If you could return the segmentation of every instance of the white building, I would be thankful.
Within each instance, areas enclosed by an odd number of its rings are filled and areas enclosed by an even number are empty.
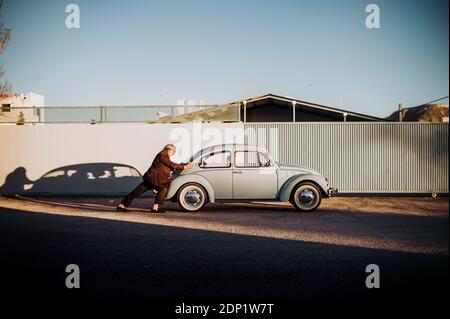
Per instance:
[[[34,93],[30,92],[25,94],[19,93],[4,93],[0,94],[0,103],[1,107],[0,112],[0,122],[16,122],[18,118],[20,112],[23,112],[25,122],[40,122],[44,121],[44,114],[43,110],[35,107],[44,107],[44,96]]]

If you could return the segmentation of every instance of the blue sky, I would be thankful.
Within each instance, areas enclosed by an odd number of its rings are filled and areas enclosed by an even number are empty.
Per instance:
[[[35,92],[45,95],[47,105],[128,105],[175,104],[178,99],[206,99],[208,103],[223,103],[270,92],[338,107],[341,101],[344,109],[385,117],[397,108],[398,103],[413,106],[447,95],[449,84],[448,1],[415,1],[411,0],[367,1],[352,0],[334,1],[329,0],[287,1],[242,0],[212,1],[103,1],[97,0],[49,1],[5,0],[0,16],[0,21],[13,30],[9,46],[0,57],[0,62],[4,64],[7,78],[17,92]],[[381,29],[369,29],[365,27],[365,7],[372,2],[378,4],[381,12]],[[64,9],[70,2],[79,5],[81,13],[81,29],[68,29],[65,25],[67,14]]]

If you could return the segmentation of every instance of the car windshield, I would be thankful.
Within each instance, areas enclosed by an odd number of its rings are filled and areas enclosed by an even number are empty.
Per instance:
[[[211,153],[211,152],[220,148],[222,148],[223,147],[219,145],[217,146],[212,146],[204,148],[194,154],[189,160],[189,162],[193,162],[195,160],[199,157],[203,155],[205,155]]]

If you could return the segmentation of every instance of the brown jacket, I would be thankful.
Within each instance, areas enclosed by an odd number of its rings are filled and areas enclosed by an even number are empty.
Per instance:
[[[175,163],[170,160],[169,156],[167,151],[162,151],[158,153],[153,161],[151,166],[143,176],[146,181],[154,185],[161,186],[167,186],[169,182],[169,178],[171,171],[176,169],[180,170],[184,170],[184,165]]]

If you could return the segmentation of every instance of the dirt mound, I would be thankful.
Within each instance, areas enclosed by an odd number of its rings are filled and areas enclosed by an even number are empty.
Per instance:
[[[449,104],[427,104],[425,105],[403,109],[403,121],[408,122],[443,122],[443,117],[449,117]],[[387,119],[394,121],[399,121],[399,111],[394,111]]]

